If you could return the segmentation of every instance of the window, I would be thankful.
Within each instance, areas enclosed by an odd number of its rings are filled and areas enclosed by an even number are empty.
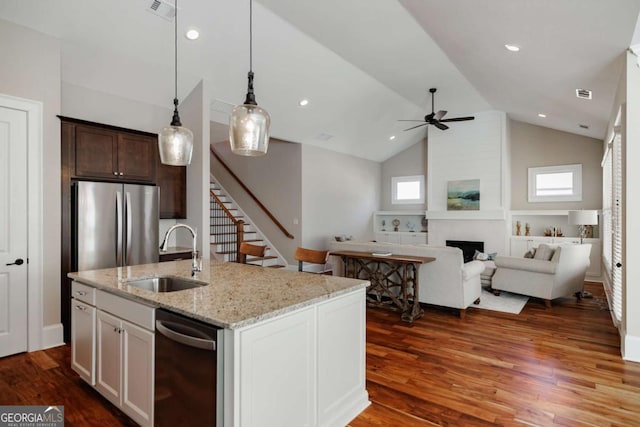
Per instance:
[[[575,165],[567,165],[543,167],[531,168],[528,169],[528,202],[549,202],[582,201],[582,164]]]
[[[424,176],[406,176],[402,177],[392,177],[392,204],[423,204],[425,199],[424,194]]]

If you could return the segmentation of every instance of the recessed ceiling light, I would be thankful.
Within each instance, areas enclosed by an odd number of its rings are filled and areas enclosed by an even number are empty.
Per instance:
[[[546,114],[542,113],[540,113],[539,112],[538,117],[542,118],[546,118],[547,117]]]
[[[194,28],[191,28],[187,30],[185,34],[185,37],[190,40],[196,40],[199,38],[200,34],[198,30]]]
[[[389,140],[394,140],[396,138],[395,135],[393,135],[389,137]]]
[[[308,105],[309,103],[310,102],[306,99],[303,99],[299,101],[299,106],[303,107]]]
[[[520,47],[516,45],[512,44],[506,44],[504,45],[506,49],[512,52],[516,52],[520,51]]]

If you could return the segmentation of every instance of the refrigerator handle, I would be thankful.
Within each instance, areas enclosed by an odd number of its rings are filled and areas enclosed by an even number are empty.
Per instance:
[[[122,263],[122,219],[123,217],[122,212],[123,208],[122,203],[122,192],[118,191],[116,193],[116,257],[116,265],[121,267]]]
[[[126,204],[125,208],[126,222],[126,234],[125,265],[130,265],[131,252],[132,238],[132,214],[131,193],[126,191]]]

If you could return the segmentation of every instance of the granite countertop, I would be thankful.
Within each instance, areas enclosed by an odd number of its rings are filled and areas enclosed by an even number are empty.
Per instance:
[[[70,278],[95,287],[127,298],[170,310],[223,328],[234,329],[242,327],[338,296],[367,285],[367,281],[292,271],[211,260],[203,263],[203,270],[191,277],[191,260],[167,262],[69,273]],[[172,276],[191,279],[206,283],[206,286],[176,292],[156,293],[128,285],[127,281],[158,276]]]

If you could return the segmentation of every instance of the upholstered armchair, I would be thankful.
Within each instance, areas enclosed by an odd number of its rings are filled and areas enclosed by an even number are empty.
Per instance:
[[[537,251],[538,259],[501,256],[495,258],[496,272],[492,279],[492,288],[495,294],[502,290],[544,299],[547,307],[551,307],[551,300],[570,295],[575,295],[579,298],[584,285],[585,274],[589,264],[590,244],[568,244],[559,246],[541,245]]]

